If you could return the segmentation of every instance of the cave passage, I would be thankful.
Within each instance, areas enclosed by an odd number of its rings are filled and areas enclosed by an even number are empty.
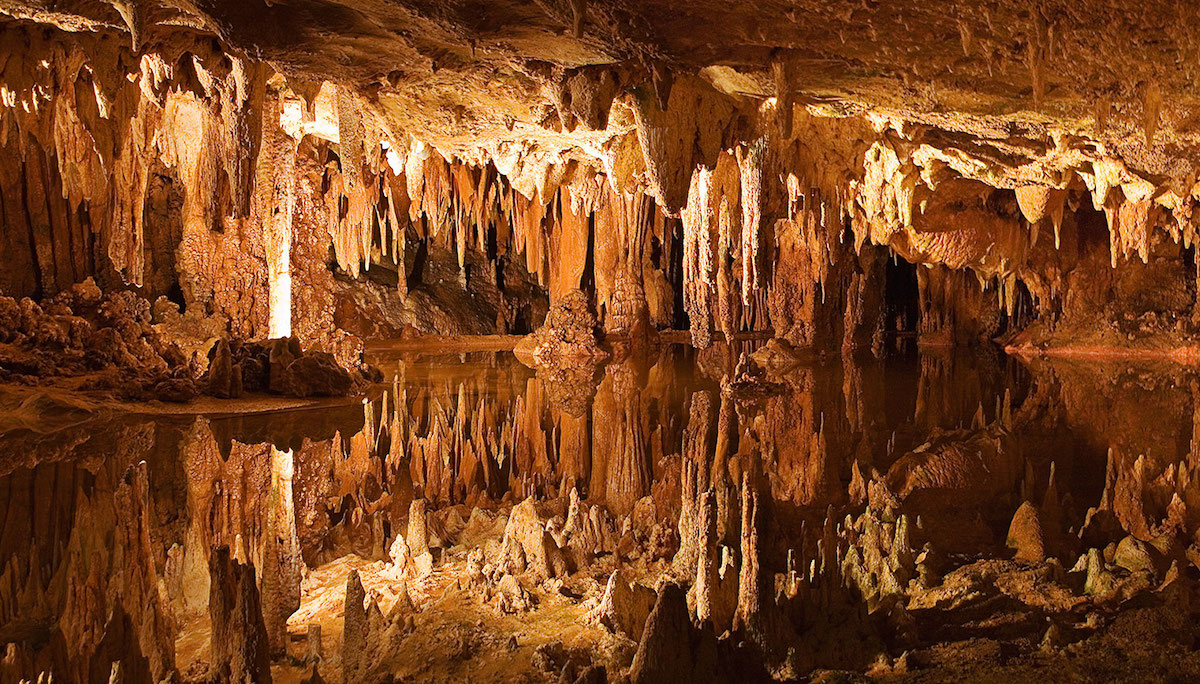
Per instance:
[[[572,682],[576,684],[775,681],[1200,681],[1200,149],[1194,89],[1200,10],[1186,3],[1082,0],[1017,3],[942,2],[784,3],[575,0],[571,2],[14,0],[0,2],[0,682]]]
[[[894,256],[887,259],[884,289],[884,307],[887,331],[899,337],[914,336],[919,328],[920,307],[919,302],[920,296],[917,275],[917,266],[903,259]]]

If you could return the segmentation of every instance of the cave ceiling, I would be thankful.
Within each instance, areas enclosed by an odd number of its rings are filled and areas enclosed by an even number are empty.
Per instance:
[[[745,108],[769,96],[789,100],[823,116],[838,117],[872,112],[937,130],[931,144],[1010,168],[1069,145],[1097,145],[1149,176],[1189,177],[1194,163],[1197,45],[1193,35],[1200,9],[1190,3],[1146,2],[1135,12],[1104,2],[776,2],[733,5],[727,3],[575,2],[97,2],[3,2],[0,10],[14,19],[115,38],[140,52],[170,50],[170,44],[213,36],[231,53],[268,62],[297,92],[311,94],[321,80],[352,86],[370,101],[386,123],[454,151],[509,142],[561,154],[593,154],[611,138],[629,130],[629,117],[614,116],[602,132],[557,115],[572,76],[606,71],[620,91],[667,100],[673,81],[697,75]]]

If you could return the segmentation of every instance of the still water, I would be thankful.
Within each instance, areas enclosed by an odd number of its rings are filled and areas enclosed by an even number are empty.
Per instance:
[[[625,359],[554,375],[529,369],[505,351],[438,354],[376,350],[371,360],[387,378],[365,400],[235,415],[136,415],[28,392],[0,397],[0,679],[14,681],[54,670],[58,681],[107,681],[112,662],[125,658],[127,673],[198,669],[209,655],[210,550],[221,546],[259,570],[264,606],[279,604],[272,593],[294,591],[274,577],[300,577],[352,555],[384,560],[416,497],[435,510],[459,505],[466,519],[473,508],[565,497],[570,489],[619,517],[630,513],[648,496],[659,518],[678,517],[688,460],[756,455],[771,494],[769,533],[762,538],[763,565],[783,572],[795,552],[813,558],[827,512],[862,510],[870,482],[905,477],[904,460],[940,453],[923,471],[925,498],[915,503],[924,533],[952,563],[1012,555],[1004,539],[1014,512],[1023,501],[1052,502],[1068,537],[1077,537],[1091,509],[1107,510],[1132,534],[1154,535],[1177,497],[1200,512],[1192,476],[1200,473],[1200,454],[1192,450],[1200,415],[1200,385],[1195,371],[1176,366],[1128,366],[1016,360],[990,349],[970,354],[916,353],[804,364],[779,372],[748,393],[722,392],[722,377],[732,376],[749,344],[697,350],[667,344],[649,359]],[[296,630],[287,617],[264,611],[268,631]],[[303,658],[302,646],[284,644],[292,658]]]

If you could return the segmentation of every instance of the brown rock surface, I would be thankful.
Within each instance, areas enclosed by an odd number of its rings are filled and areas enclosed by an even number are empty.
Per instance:
[[[236,681],[271,682],[270,648],[253,567],[233,560],[226,546],[213,550],[209,563],[211,576],[210,583],[209,612],[212,623],[212,656],[209,670],[215,678]]]

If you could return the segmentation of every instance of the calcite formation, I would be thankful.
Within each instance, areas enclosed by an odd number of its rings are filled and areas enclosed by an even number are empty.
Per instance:
[[[1197,541],[1196,454],[1175,449],[1195,435],[1195,371],[1180,365],[1177,376],[1095,373],[1093,366],[1043,359],[1027,367],[1034,384],[988,384],[1005,371],[981,365],[954,376],[954,356],[923,356],[916,385],[884,393],[881,362],[870,358],[796,368],[771,377],[788,388],[754,396],[717,390],[744,365],[717,340],[723,361],[698,366],[708,388],[692,391],[670,367],[671,349],[660,349],[652,371],[634,357],[614,361],[582,422],[555,403],[540,377],[514,362],[482,372],[475,366],[454,386],[406,367],[406,390],[357,405],[262,417],[114,417],[79,405],[34,413],[6,400],[0,480],[9,492],[0,541],[11,554],[0,575],[0,616],[9,630],[4,675],[86,678],[92,672],[201,681],[224,678],[331,680],[451,676],[494,666],[497,678],[534,677],[662,679],[798,678],[821,668],[904,676],[1010,675],[1083,666],[1108,675],[1154,672],[1164,661],[1189,676],[1197,671],[1191,651]],[[886,402],[910,406],[900,423],[887,422]],[[44,510],[61,510],[63,519],[48,529],[40,522]],[[992,621],[1005,621],[1001,632],[977,632]]]
[[[7,0],[0,9],[0,420],[0,681],[347,681],[402,680],[708,681],[877,676],[901,679],[1194,678],[1200,533],[1200,133],[1195,110],[1200,9],[1183,2],[690,2],[592,0],[211,2],[142,0]]]
[[[357,336],[386,323],[389,330],[527,332],[542,322],[528,300],[585,290],[605,331],[628,333],[645,316],[658,328],[689,327],[700,348],[715,334],[764,331],[807,347],[861,349],[891,322],[859,313],[864,292],[884,290],[877,253],[951,273],[921,280],[921,338],[942,345],[1033,327],[1013,344],[1031,353],[1067,353],[1080,346],[1133,347],[1146,354],[1193,354],[1192,170],[1182,149],[1192,138],[1177,86],[1187,69],[1159,60],[1189,19],[1173,16],[1163,45],[1130,44],[1130,63],[1146,66],[1127,88],[1088,51],[1104,34],[1074,13],[1049,22],[1045,10],[991,13],[964,7],[834,13],[819,7],[713,26],[707,10],[665,26],[649,6],[622,20],[602,3],[565,12],[547,5],[508,22],[524,39],[499,43],[459,15],[395,8],[386,19],[456,45],[443,55],[417,38],[384,37],[351,22],[337,37],[316,33],[282,9],[230,13],[220,8],[15,5],[7,9],[4,117],[8,154],[5,293],[46,298],[91,275],[106,290],[131,286],[228,319],[229,332],[251,338],[289,335],[353,364]],[[1149,310],[1094,284],[1113,278],[1145,281],[1151,272],[1172,276],[1151,286],[1182,325],[1156,321],[1163,344],[1105,334],[1121,315]],[[457,304],[443,274],[430,279],[430,260],[444,252],[457,259],[458,290],[495,293],[473,305]],[[866,65],[856,75],[836,69],[819,79],[795,46],[800,39],[812,53]],[[958,55],[895,31],[920,26],[930,36],[949,31]],[[311,16],[367,17],[354,4],[319,3]],[[899,72],[860,51],[869,42],[894,46]],[[332,247],[337,274],[366,281],[343,293],[319,251]],[[319,39],[341,41],[347,58],[338,63],[321,58]],[[384,314],[368,302],[390,285],[399,314]],[[703,46],[678,42],[684,27],[709,36]],[[371,49],[388,44],[397,63],[385,69]],[[261,20],[279,27],[268,36],[246,29]],[[1112,15],[1112,31],[1133,29],[1124,15]],[[498,85],[490,96],[480,90],[484,73]],[[545,52],[521,47],[543,35]],[[350,311],[377,322],[364,328]],[[430,320],[430,307],[452,312]]]

